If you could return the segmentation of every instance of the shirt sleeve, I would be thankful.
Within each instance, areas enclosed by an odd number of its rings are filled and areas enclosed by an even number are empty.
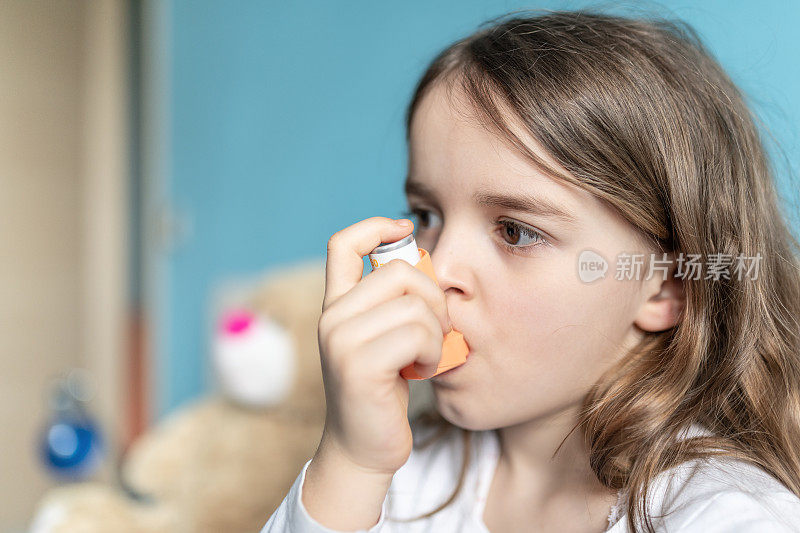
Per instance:
[[[687,508],[680,526],[674,530],[678,531],[712,533],[797,533],[800,522],[800,499],[793,495],[787,497],[782,494],[764,494],[757,497],[755,495],[736,491],[717,493],[706,502],[700,502]]]
[[[297,478],[284,499],[276,510],[270,517],[260,533],[345,533],[339,530],[335,530],[322,525],[309,515],[302,502],[302,488],[304,483],[306,472],[311,460],[310,458],[305,464]],[[379,521],[369,529],[361,529],[346,533],[388,533],[384,527],[388,494],[382,505]]]

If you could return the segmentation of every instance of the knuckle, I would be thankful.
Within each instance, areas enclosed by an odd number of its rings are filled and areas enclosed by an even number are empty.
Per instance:
[[[395,258],[388,262],[385,266],[390,267],[390,271],[393,272],[393,275],[400,276],[404,276],[408,269],[411,265],[403,259],[399,258]]]
[[[335,325],[341,323],[340,317],[342,317],[342,314],[339,309],[341,306],[342,296],[338,299],[334,300],[327,305],[320,315],[318,322],[318,329],[325,333],[329,333]]]
[[[333,249],[338,246],[338,241],[340,240],[341,236],[341,230],[333,234],[328,240],[327,245],[327,249],[329,253],[332,249]]]
[[[320,316],[317,323],[317,327],[318,333],[320,337],[325,337],[328,332],[328,324],[330,319],[328,313],[323,312]]]
[[[403,260],[397,259],[393,259],[386,263],[381,267],[380,267],[379,271],[382,271],[382,275],[387,276],[395,276],[399,273],[398,263]]]
[[[427,310],[427,305],[424,300],[419,294],[411,294],[407,295],[407,304],[410,309],[416,314],[424,314]]]
[[[349,343],[346,336],[343,331],[341,325],[338,325],[331,329],[327,334],[325,341],[326,347],[326,351],[331,359],[335,359],[340,358],[341,354],[346,353],[349,347]]]
[[[331,346],[331,330],[327,327],[323,325],[318,330],[318,341],[321,348],[325,355],[330,356],[332,351],[332,347],[334,349],[336,348]]]

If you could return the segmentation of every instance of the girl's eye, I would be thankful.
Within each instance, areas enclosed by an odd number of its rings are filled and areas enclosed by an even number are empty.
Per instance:
[[[531,227],[519,224],[509,220],[501,220],[497,222],[502,226],[499,229],[504,240],[508,236],[512,242],[501,242],[500,244],[512,253],[523,254],[531,252],[534,247],[549,244],[542,234]],[[519,244],[521,240],[524,244]]]
[[[509,220],[498,220],[498,228],[504,241],[499,243],[510,252],[516,254],[523,255],[527,253],[532,253],[534,247],[550,244],[546,238],[539,232],[529,226],[520,224]],[[437,217],[432,211],[421,208],[412,208],[403,212],[402,215],[407,218],[416,217],[415,230],[420,229],[431,229],[431,216]]]
[[[430,219],[431,215],[436,216],[433,212],[426,209],[418,208],[411,208],[403,212],[402,215],[407,218],[417,218],[414,222],[415,233],[417,229],[430,229],[431,223]]]

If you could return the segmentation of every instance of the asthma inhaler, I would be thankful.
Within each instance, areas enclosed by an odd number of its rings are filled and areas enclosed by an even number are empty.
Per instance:
[[[438,281],[435,275],[429,254],[426,250],[417,247],[413,233],[400,240],[392,243],[381,244],[369,253],[370,264],[374,270],[397,258],[403,259],[430,277],[438,285]],[[453,329],[444,336],[441,358],[434,376],[465,363],[469,349],[461,333]],[[424,379],[416,373],[413,363],[402,369],[400,373],[403,378],[416,380]]]

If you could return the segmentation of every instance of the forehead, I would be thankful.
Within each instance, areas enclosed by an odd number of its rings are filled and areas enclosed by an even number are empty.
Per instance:
[[[473,192],[478,189],[504,194],[518,193],[543,197],[557,203],[568,211],[578,212],[581,205],[593,204],[595,200],[591,194],[563,180],[546,175],[503,139],[497,132],[491,131],[481,122],[458,83],[453,84],[451,92],[443,83],[435,83],[419,103],[412,120],[409,134],[409,177],[424,182],[439,191]],[[537,155],[556,168],[560,167],[519,124],[511,123],[510,127]]]

